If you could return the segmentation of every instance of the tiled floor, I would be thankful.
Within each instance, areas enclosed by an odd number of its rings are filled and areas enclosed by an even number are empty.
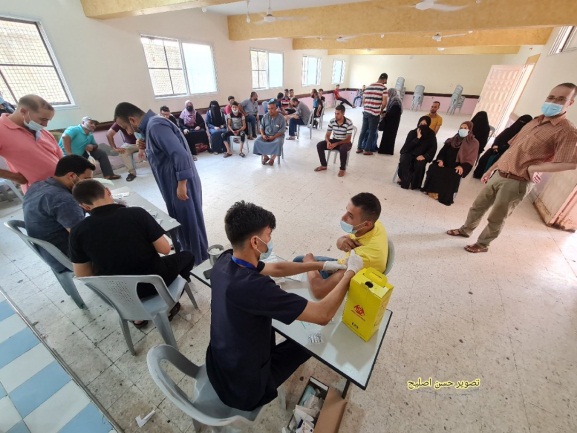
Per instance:
[[[351,387],[340,432],[573,432],[577,431],[577,278],[577,236],[545,227],[527,199],[516,210],[487,254],[472,255],[462,250],[467,240],[445,236],[444,230],[460,226],[481,185],[476,179],[464,179],[455,204],[447,208],[416,191],[404,191],[391,182],[403,139],[422,113],[404,112],[395,157],[351,155],[346,177],[337,178],[338,166],[330,164],[326,172],[314,173],[318,160],[315,145],[325,134],[315,130],[311,141],[305,132],[298,141],[285,143],[285,158],[280,166],[262,166],[257,156],[223,158],[203,153],[196,164],[203,183],[204,211],[210,243],[227,244],[222,219],[233,201],[244,199],[265,206],[277,216],[277,228],[273,234],[276,253],[284,258],[308,252],[325,255],[335,254],[335,239],[341,235],[339,221],[349,197],[364,190],[378,195],[383,207],[381,220],[396,243],[396,261],[389,280],[396,286],[389,308],[395,312],[367,391]],[[148,348],[162,341],[155,329],[131,330],[137,354],[134,358],[127,350],[115,314],[83,286],[78,288],[90,310],[79,310],[58,285],[52,274],[16,236],[0,229],[0,284],[103,405],[126,432],[194,432],[191,422],[160,393],[148,375],[145,358]],[[197,363],[202,363],[209,337],[209,289],[195,282],[200,312],[183,297],[183,308],[172,324],[180,350]],[[318,362],[309,361],[287,383],[289,403],[293,405],[310,375],[340,387],[344,381]],[[251,432],[279,432],[291,416],[274,401],[263,410]],[[407,381],[420,377],[441,381],[480,380],[479,389],[407,390]],[[131,187],[157,205],[164,206],[149,169],[141,166]],[[23,216],[18,202],[0,203],[0,221]],[[439,135],[442,141],[455,133],[464,117],[446,117]],[[139,430],[133,418],[157,409],[149,424]],[[361,109],[346,112],[360,127]]]
[[[2,293],[0,294],[0,431],[10,433],[111,433],[116,432],[110,423],[95,404],[90,399],[81,387],[77,385],[8,302]]]

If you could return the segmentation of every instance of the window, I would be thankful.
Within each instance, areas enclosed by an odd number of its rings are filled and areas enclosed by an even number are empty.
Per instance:
[[[577,27],[573,26],[562,27],[551,49],[551,54],[559,54],[559,53],[577,50]]]
[[[344,81],[345,65],[345,61],[343,60],[335,60],[333,64],[332,80],[332,84],[340,84]]]
[[[307,86],[320,85],[320,79],[321,59],[317,57],[307,56],[303,56],[302,71],[302,85]]]
[[[263,50],[259,50],[251,49],[252,89],[264,89],[282,87],[283,83],[283,54],[270,52]]]
[[[211,46],[207,45],[188,43],[182,43],[182,48],[184,56],[186,69],[186,73],[191,94],[208,93],[212,93],[217,91],[216,76],[214,66],[213,55]]]
[[[15,103],[20,97],[29,94],[37,94],[53,105],[59,106],[72,104],[71,97],[45,35],[39,23],[5,18],[0,18],[0,80],[0,87],[5,99]]]
[[[190,43],[181,43],[180,40],[146,36],[141,36],[141,40],[144,50],[154,93],[156,97],[179,96],[188,94],[211,93],[217,91],[216,77],[212,49],[209,45]]]

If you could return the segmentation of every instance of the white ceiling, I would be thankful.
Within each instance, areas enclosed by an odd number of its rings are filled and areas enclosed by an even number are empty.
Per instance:
[[[270,0],[271,6],[273,13],[276,11],[317,7],[360,2],[367,1],[367,0],[291,0]],[[225,15],[236,15],[245,14],[247,10],[246,0],[238,2],[215,6],[207,7],[207,11],[213,13]],[[269,4],[269,0],[249,0],[249,13],[266,13]]]

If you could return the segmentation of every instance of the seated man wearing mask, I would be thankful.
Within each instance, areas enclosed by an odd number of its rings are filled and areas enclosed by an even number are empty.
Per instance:
[[[272,248],[272,233],[276,226],[275,216],[269,211],[253,204],[241,201],[234,204],[227,212],[225,218],[225,231],[233,249],[222,253],[213,267],[211,275],[211,289],[212,295],[210,341],[206,354],[206,370],[211,383],[222,402],[237,409],[250,411],[271,401],[277,396],[277,388],[291,376],[296,369],[310,357],[310,353],[297,343],[287,339],[277,345],[272,325],[273,319],[289,324],[295,320],[325,325],[331,320],[346,295],[351,279],[363,266],[359,257],[352,253],[346,266],[331,262],[294,263],[290,262],[265,263],[261,261],[270,255]],[[340,278],[333,291],[322,300],[317,302],[310,301],[298,295],[284,291],[270,277],[290,276],[307,271],[326,269],[339,269]]]
[[[346,211],[340,220],[341,227],[347,234],[337,239],[336,245],[338,249],[346,253],[341,259],[319,256],[298,256],[294,258],[294,262],[337,261],[342,265],[346,262],[352,251],[362,258],[365,267],[372,267],[381,272],[385,271],[388,255],[388,243],[386,231],[379,219],[381,211],[381,206],[377,197],[370,193],[364,192],[353,196],[346,207]],[[308,275],[311,291],[317,299],[322,299],[330,293],[341,279],[343,272],[339,270],[331,274],[325,270],[321,271],[309,271]]]

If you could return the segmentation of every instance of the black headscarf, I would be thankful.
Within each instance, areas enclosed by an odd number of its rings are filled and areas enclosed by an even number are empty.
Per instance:
[[[215,126],[219,127],[225,124],[226,123],[223,118],[221,110],[220,105],[216,100],[212,100],[214,101],[211,101],[209,106],[210,108],[212,123]]]
[[[503,151],[509,148],[509,142],[514,136],[518,134],[521,129],[531,120],[534,118],[530,115],[526,114],[517,119],[514,123],[500,133],[495,139],[493,145],[499,146],[499,152],[503,152],[500,150],[504,147],[507,147]]]
[[[480,111],[470,120],[473,124],[473,134],[479,143],[479,155],[483,150],[487,144],[490,131],[490,127],[488,117],[486,111]]]

